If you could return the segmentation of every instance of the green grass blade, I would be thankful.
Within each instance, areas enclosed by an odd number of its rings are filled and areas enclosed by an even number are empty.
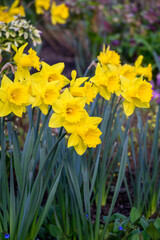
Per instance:
[[[124,144],[123,151],[121,159],[121,161],[118,177],[114,193],[111,205],[107,219],[106,223],[105,224],[104,229],[100,238],[100,240],[103,240],[104,238],[104,236],[106,232],[107,226],[108,228],[109,221],[111,217],[113,210],[114,207],[119,193],[122,182],[124,178],[125,171],[128,155],[127,148],[128,150],[128,136],[127,136]]]
[[[47,201],[43,210],[43,211],[39,217],[38,221],[36,225],[36,227],[34,231],[34,234],[31,239],[35,239],[45,219],[53,201],[53,199],[55,195],[58,185],[60,179],[61,173],[63,166],[62,164],[57,171],[57,172],[50,188],[50,191],[48,195]]]

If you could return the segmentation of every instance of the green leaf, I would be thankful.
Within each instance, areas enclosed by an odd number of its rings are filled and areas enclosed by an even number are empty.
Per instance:
[[[147,235],[146,230],[142,232],[143,238],[145,240],[150,240],[150,238],[148,234]]]
[[[21,164],[21,151],[20,146],[18,141],[18,137],[15,131],[13,133],[13,148],[14,164],[16,177],[18,185],[18,188],[21,189],[23,180],[23,176]]]
[[[58,169],[56,174],[55,175],[51,185],[50,190],[49,192],[47,201],[43,210],[39,217],[38,222],[37,220],[37,225],[34,231],[32,238],[35,239],[35,238],[39,231],[48,213],[50,208],[55,195],[60,178],[63,166],[63,165],[62,163],[60,167],[59,165],[59,169]]]
[[[112,215],[111,220],[112,221],[116,220],[117,219],[122,220],[126,220],[127,218],[127,217],[119,213],[116,213]],[[104,216],[104,218],[105,218],[105,217]]]
[[[139,238],[138,234],[137,234],[133,236],[132,239],[133,240],[139,240]]]
[[[111,218],[111,215],[117,199],[122,183],[123,179],[124,179],[126,163],[127,161],[127,157],[128,141],[128,136],[127,136],[125,141],[122,154],[120,167],[117,181],[113,197],[112,201],[108,215],[108,219],[105,224],[103,232],[101,236],[100,240],[104,239],[104,236],[108,226],[110,218]]]
[[[140,217],[140,215],[138,211],[134,206],[131,210],[130,217],[131,222],[132,224],[136,222]]]
[[[152,222],[147,228],[146,231],[149,236],[154,240],[159,240],[160,238],[160,231],[157,230],[157,229],[153,224]]]
[[[63,231],[62,233],[61,229],[56,226],[52,224],[50,224],[49,227],[49,231],[51,235],[52,236],[58,238],[62,237],[63,235]]]
[[[160,218],[157,218],[155,222],[154,221],[154,225],[159,231],[160,229]]]

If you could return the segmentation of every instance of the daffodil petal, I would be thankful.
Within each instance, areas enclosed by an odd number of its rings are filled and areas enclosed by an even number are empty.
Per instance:
[[[12,112],[12,110],[10,106],[8,101],[4,103],[0,101],[0,117],[2,117],[6,116]]]
[[[25,112],[23,110],[23,106],[20,106],[15,104],[11,104],[11,107],[12,111],[16,116],[21,117],[22,117],[22,113]]]
[[[45,104],[41,104],[39,107],[43,114],[46,115],[48,112],[48,105]]]
[[[83,155],[87,148],[87,146],[82,142],[84,141],[80,140],[78,145],[75,145],[74,148],[76,152],[80,155]]]
[[[124,99],[123,105],[125,114],[128,116],[130,116],[133,112],[135,108],[135,104],[133,102],[129,102],[125,100]]]
[[[2,102],[5,102],[7,98],[7,95],[5,90],[1,88],[0,89],[0,100],[1,98]]]
[[[150,106],[151,105],[147,102],[141,102],[141,100],[137,98],[135,100],[134,98],[134,103],[136,107],[143,108],[149,108]]]
[[[49,123],[49,127],[56,128],[62,127],[63,125],[64,120],[63,119],[60,114],[54,113],[53,113],[50,119]]]
[[[108,88],[103,87],[99,87],[99,91],[100,95],[106,99],[107,100],[109,100],[111,96],[111,93],[106,89]]]
[[[80,140],[79,141],[80,138],[77,133],[76,134],[75,132],[71,134],[68,140],[68,148],[72,146],[78,145],[78,144]]]

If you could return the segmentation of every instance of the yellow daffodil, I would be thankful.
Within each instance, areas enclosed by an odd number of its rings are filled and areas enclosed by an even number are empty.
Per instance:
[[[15,0],[11,6],[9,10],[9,14],[12,16],[20,15],[21,16],[25,16],[25,13],[24,8],[21,4],[19,7],[20,1],[21,0]]]
[[[48,82],[44,81],[43,84],[37,84],[33,82],[32,82],[31,86],[32,90],[32,93],[35,98],[35,100],[33,104],[32,103],[32,107],[39,106],[40,109],[45,116],[48,112],[48,105],[52,105],[54,102],[59,96],[59,91],[56,87],[56,82]]]
[[[64,3],[59,5],[56,5],[55,1],[54,3],[53,1],[51,8],[51,21],[53,25],[56,25],[57,23],[62,24],[66,23],[66,21],[69,16],[69,9]]]
[[[109,45],[106,50],[105,47],[105,45],[103,45],[103,50],[97,58],[99,62],[103,65],[107,65],[109,64],[118,66],[120,63],[120,56],[114,51],[110,50],[110,49]]]
[[[131,81],[129,79],[125,78],[121,78],[122,88],[122,95],[125,100],[124,100],[123,104],[124,110],[126,115],[129,116],[133,113],[135,107],[144,108],[149,108],[150,106],[150,104],[149,103],[152,97],[152,85],[145,80],[143,80],[143,77],[139,77],[141,78],[136,78],[135,80]]]
[[[26,85],[20,82],[12,82],[5,74],[2,79],[0,91],[0,117],[2,117],[6,116],[12,112],[16,115],[20,117],[22,116],[22,113],[26,111],[26,108],[25,107],[31,104],[33,99],[32,98],[29,94],[28,91],[28,85]]]
[[[84,108],[85,104],[85,98],[76,98],[72,96],[68,89],[64,89],[66,90],[60,95],[60,98],[55,101],[52,106],[54,112],[49,122],[49,126],[55,128],[64,126],[65,122],[67,122],[73,124],[74,124],[80,121],[84,116],[85,112],[86,112]]]
[[[77,78],[77,73],[74,69],[71,73],[72,80],[70,82],[70,88],[73,88],[75,86],[76,87],[80,87],[88,78],[89,77],[85,77]]]
[[[95,148],[97,145],[101,143],[100,135],[103,133],[98,129],[98,125],[102,120],[101,118],[97,117],[88,117],[90,116],[86,113],[81,121],[74,125],[67,123],[63,126],[66,128],[67,132],[71,133],[71,134],[68,140],[68,147],[69,147],[73,146],[78,154],[81,155],[86,151],[87,147],[91,148]]]
[[[119,75],[129,79],[132,80],[134,80],[136,78],[136,74],[135,67],[127,64],[119,66],[118,72],[119,70]]]
[[[96,86],[90,82],[85,82],[83,89],[84,93],[84,95],[86,98],[86,103],[89,105],[92,101],[93,103],[93,99],[97,96],[98,90]]]
[[[120,93],[120,80],[118,75],[117,72],[107,71],[105,71],[103,67],[98,63],[96,68],[95,75],[95,76],[90,79],[91,83],[92,81],[98,89],[99,94],[107,100],[109,100],[111,96],[111,93],[116,93],[118,96]]]
[[[37,54],[34,50],[30,48],[28,52],[29,53],[28,55],[23,53],[24,50],[28,43],[27,43],[23,45],[18,49],[17,48],[15,45],[12,45],[12,47],[15,51],[16,53],[13,59],[14,59],[15,62],[17,66],[17,71],[16,78],[20,80],[29,78],[30,76],[29,69],[27,68],[32,67],[33,67],[39,70],[40,63],[39,58],[36,54]]]
[[[23,52],[25,48],[28,44],[29,43],[26,43],[18,49],[17,48],[15,45],[12,46],[13,48],[16,52],[16,53],[13,59],[14,59],[14,60],[18,67],[20,66],[21,67],[25,67],[23,68],[29,67],[33,67],[37,69],[39,71],[40,64],[39,57],[37,55],[36,51],[34,51],[31,47],[28,51],[29,54],[28,55],[23,53]]]
[[[97,87],[90,82],[85,82],[84,87],[80,87],[72,86],[74,87],[70,88],[70,91],[73,97],[85,97],[86,101],[86,103],[89,105],[92,101],[93,103],[93,100],[96,96],[98,92],[98,91]]]
[[[35,0],[35,6],[37,15],[38,14],[43,14],[44,13],[44,9],[45,11],[49,10],[50,4],[50,0]]]
[[[16,19],[14,18],[18,15],[23,16],[25,16],[24,6],[23,8],[23,6],[19,6],[19,2],[20,2],[19,0],[15,0],[11,6],[9,10],[8,7],[2,6],[0,6],[0,21],[7,23],[11,22],[12,21]]]
[[[58,63],[51,66],[48,64],[44,62],[42,62],[42,68],[40,72],[34,74],[34,76],[33,81],[38,84],[40,84],[44,82],[44,80],[48,82],[56,82],[56,86],[59,90],[61,89],[68,84],[69,84],[70,81],[62,74],[62,72],[65,66],[64,63]]]
[[[8,10],[7,12],[8,7],[5,7],[0,5],[0,22],[3,22],[8,23],[12,21],[13,19],[13,17],[9,15]]]
[[[80,86],[89,78],[87,77],[76,78],[77,74],[75,70],[73,70],[71,74],[72,78],[72,80],[70,82],[70,91],[72,95],[72,96],[77,97],[85,97],[86,95],[86,102],[87,104],[92,101],[92,99],[96,96],[95,92],[88,88],[90,87],[88,86],[92,86],[91,82],[89,85],[87,83],[87,81],[84,86],[85,87]],[[87,91],[88,89],[88,94],[90,90],[90,96],[88,95],[87,97]],[[93,96],[93,98],[91,98],[91,93]],[[88,87],[87,89],[87,85]]]
[[[149,63],[147,67],[142,67],[141,65],[143,58],[143,57],[144,56],[140,55],[135,62],[135,68],[137,75],[141,75],[140,76],[142,75],[148,79],[148,81],[151,81],[152,79],[152,65],[150,64]]]

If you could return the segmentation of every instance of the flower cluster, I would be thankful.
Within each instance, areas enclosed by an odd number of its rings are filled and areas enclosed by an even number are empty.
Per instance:
[[[127,64],[121,65],[120,60],[120,56],[114,51],[110,50],[110,48],[105,49],[104,45],[103,50],[98,57],[99,64],[97,64],[95,75],[90,80],[96,87],[100,95],[107,100],[111,99],[111,94],[114,93],[118,96],[122,96],[124,99],[123,104],[125,115],[129,116],[134,112],[135,107],[144,108],[149,108],[150,104],[149,103],[152,97],[152,85],[147,81],[151,81],[152,77],[152,68],[150,63],[147,67],[143,67],[142,65],[143,56],[139,56],[135,63],[135,65],[133,66]]]
[[[4,117],[13,112],[17,116],[21,117],[26,110],[26,106],[31,105],[40,109],[45,116],[48,112],[49,106],[52,106],[53,112],[49,122],[49,126],[55,128],[64,127],[70,135],[68,142],[68,147],[74,146],[74,147],[78,154],[82,155],[88,147],[96,147],[96,145],[101,143],[100,137],[101,131],[97,128],[102,119],[98,117],[90,117],[85,109],[85,105],[93,101],[97,94],[96,89],[91,82],[86,82],[88,77],[77,78],[76,71],[72,71],[72,79],[71,81],[62,74],[64,67],[64,63],[58,63],[51,66],[44,62],[41,62],[37,54],[33,49],[29,49],[27,54],[23,53],[27,44],[25,44],[18,49],[15,45],[12,46],[15,52],[14,60],[16,67],[14,79],[12,82],[5,74],[2,79],[0,90],[0,117]],[[30,67],[37,69],[37,72],[30,74]],[[85,85],[81,87],[82,83]],[[70,87],[66,87],[70,85]]]
[[[98,127],[99,123],[103,120],[99,117],[90,117],[85,108],[86,104],[91,104],[98,93],[107,100],[111,99],[111,94],[114,93],[119,96],[120,94],[124,99],[123,105],[125,113],[128,116],[132,114],[135,107],[148,107],[152,96],[151,84],[147,80],[151,80],[151,65],[145,68],[141,66],[142,56],[139,57],[135,63],[135,66],[125,65],[120,65],[120,56],[115,52],[110,50],[109,47],[105,51],[105,47],[98,57],[99,62],[97,65],[95,74],[92,78],[84,77],[77,78],[77,74],[74,69],[71,74],[72,79],[70,80],[63,75],[64,63],[58,63],[51,66],[44,62],[41,62],[37,54],[33,49],[29,49],[27,54],[23,53],[27,44],[24,45],[18,49],[14,44],[13,48],[16,52],[14,58],[17,69],[15,73],[14,81],[11,81],[5,74],[2,79],[0,90],[0,117],[3,117],[13,112],[17,116],[21,117],[26,110],[26,106],[31,105],[40,109],[45,116],[48,112],[49,106],[52,106],[53,112],[49,121],[49,127],[56,128],[64,127],[68,134],[70,134],[68,141],[68,147],[73,146],[78,154],[82,155],[88,147],[91,148],[91,147],[95,148],[101,141],[100,136],[102,134]],[[37,72],[30,74],[30,67],[37,69]]]
[[[44,11],[48,11],[49,9],[50,8],[51,18],[51,21],[53,25],[56,25],[57,23],[62,24],[66,23],[66,21],[69,16],[69,10],[67,6],[63,3],[57,6],[55,1],[52,2],[51,7],[51,9],[50,6],[50,0],[42,1],[44,0],[35,0],[36,13],[39,14],[44,14]]]
[[[8,23],[14,20],[15,20],[18,15],[21,16],[25,16],[25,14],[24,7],[22,5],[18,5],[20,4],[20,0],[15,0],[9,9],[7,6],[1,6],[0,4],[0,22],[3,22]]]
[[[37,46],[37,45],[41,44],[41,42],[40,31],[38,30],[32,25],[27,21],[24,19],[18,19],[8,23],[2,22],[0,26],[0,53],[1,55],[2,51],[10,52],[12,44],[13,44],[18,47],[25,43],[25,42],[30,40],[33,44],[33,46]]]
[[[50,0],[35,0],[35,4],[36,14],[44,14],[46,10],[47,11],[50,10],[51,17],[51,21],[53,25],[66,23],[67,20],[69,16],[69,8],[64,3],[57,5],[55,1],[51,2]],[[21,17],[25,16],[25,11],[23,6],[21,5],[20,4],[20,0],[15,0],[11,6],[10,9],[9,7],[0,5],[0,22],[9,23],[12,21],[16,20],[18,15],[19,16]]]

